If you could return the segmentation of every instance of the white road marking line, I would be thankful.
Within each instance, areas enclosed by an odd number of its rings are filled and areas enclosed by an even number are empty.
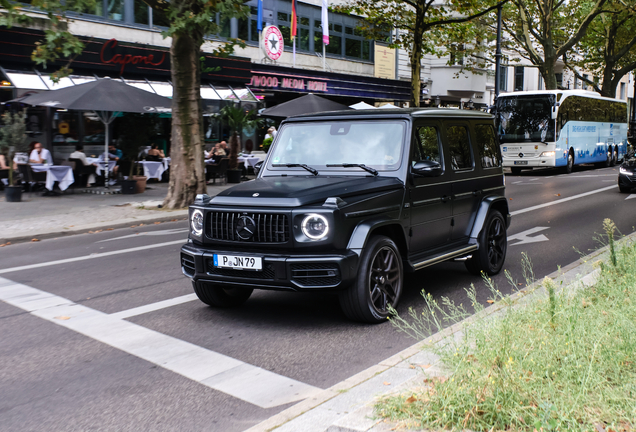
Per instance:
[[[624,199],[626,200],[632,199],[636,198],[636,194],[630,194],[629,196]]]
[[[82,334],[217,390],[265,409],[306,399],[318,393],[320,389],[243,362],[224,355],[149,329],[73,302],[67,299],[0,277],[0,300],[26,311],[33,315]]]
[[[99,258],[126,253],[157,248],[165,246],[180,244],[185,244],[187,240],[183,239],[174,241],[166,242],[143,246],[107,252],[97,253],[90,254],[90,255],[40,263],[10,268],[0,270],[0,274],[31,269],[68,263],[87,260]]]
[[[550,228],[548,227],[537,227],[524,231],[508,237],[508,242],[519,240],[519,242],[509,245],[512,246],[536,242],[549,241],[549,240],[546,236],[542,234],[532,237],[530,235]]]
[[[173,306],[189,302],[198,299],[195,293],[161,301],[138,307],[110,314],[110,317],[121,319],[124,319],[155,311]]]
[[[561,199],[555,201],[534,206],[523,209],[518,210],[510,213],[512,216],[528,212],[547,207],[559,204],[587,196],[606,191],[612,189],[616,189],[616,185],[607,187],[588,192],[573,196]]]
[[[99,243],[106,242],[123,239],[144,236],[159,236],[177,234],[182,233],[186,233],[190,230],[187,228],[179,228],[175,229],[171,229],[155,231],[143,232],[133,234],[129,235],[101,240],[94,243]]]

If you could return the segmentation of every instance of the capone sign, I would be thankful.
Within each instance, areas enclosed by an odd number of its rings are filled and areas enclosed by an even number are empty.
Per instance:
[[[158,66],[164,62],[166,57],[166,52],[162,53],[162,57],[156,61],[153,54],[145,55],[147,56],[125,54],[123,55],[118,53],[114,55],[108,53],[107,51],[110,47],[111,50],[117,47],[118,43],[117,39],[111,39],[104,43],[100,52],[100,59],[102,63],[109,64],[114,64],[121,65],[120,70],[120,74],[123,74],[124,69],[127,64],[131,64],[136,65],[141,64],[145,65]]]

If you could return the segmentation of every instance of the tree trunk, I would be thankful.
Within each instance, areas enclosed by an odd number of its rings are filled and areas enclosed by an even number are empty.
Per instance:
[[[237,159],[239,150],[239,142],[238,135],[236,131],[234,131],[230,138],[229,146],[230,148],[229,169],[237,169],[238,165]]]
[[[204,163],[203,144],[203,135],[201,118],[200,87],[200,65],[199,60],[201,43],[189,35],[175,34],[172,38],[171,51],[170,49],[173,89],[171,153],[171,172],[168,192],[163,205],[166,209],[185,208],[194,201],[196,195],[207,192]]]
[[[425,16],[425,11],[421,2],[417,2],[416,9],[415,28],[413,34],[413,41],[412,50],[410,54],[411,68],[411,106],[416,107],[420,107],[421,91],[421,68],[422,50],[424,29],[423,24]]]

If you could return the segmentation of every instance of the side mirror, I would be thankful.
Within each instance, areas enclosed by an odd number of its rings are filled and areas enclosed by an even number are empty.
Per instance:
[[[422,160],[416,162],[411,169],[411,173],[416,176],[423,177],[436,177],[442,175],[442,168],[439,162],[426,160]]]
[[[555,106],[553,106],[551,110],[551,119],[556,120],[557,118],[557,107]]]
[[[253,167],[253,168],[255,175],[258,175],[262,166],[264,161],[258,161]]]

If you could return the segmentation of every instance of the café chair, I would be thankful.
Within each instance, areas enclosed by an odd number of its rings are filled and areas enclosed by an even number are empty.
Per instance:
[[[229,158],[222,158],[218,164],[210,164],[206,165],[206,181],[213,180],[213,184],[215,184],[216,178],[224,179],[227,184],[226,172],[228,168],[229,164]]]
[[[46,172],[33,172],[31,168],[28,164],[17,164],[19,174],[21,175],[22,183],[25,192],[31,192],[35,190],[42,190],[46,181]]]

